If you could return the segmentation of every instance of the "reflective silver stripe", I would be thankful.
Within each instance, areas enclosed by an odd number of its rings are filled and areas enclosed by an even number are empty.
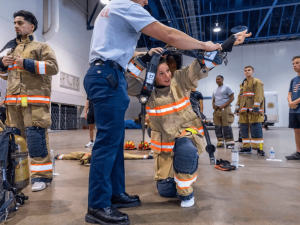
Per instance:
[[[17,98],[16,98],[10,97],[12,98],[5,98],[5,101],[10,101],[14,100],[17,101]]]
[[[141,70],[136,67],[131,61],[128,66],[128,68],[130,71],[130,73],[131,71],[134,75],[139,76],[141,72]]]
[[[60,159],[61,160],[64,156],[66,154],[61,154],[63,155],[59,155],[58,159]]]
[[[8,73],[4,73],[6,74],[0,74],[2,76],[8,76]]]
[[[246,139],[248,140],[242,140],[243,143],[250,143],[251,142],[250,139]]]
[[[226,142],[226,144],[235,144],[235,142],[233,141],[228,141],[230,142]]]
[[[46,101],[50,102],[50,99],[48,98],[34,97],[27,97],[28,100],[35,100],[42,101]],[[19,101],[19,98],[18,99]]]
[[[156,147],[160,149],[173,149],[174,147],[174,145],[159,145],[155,144],[152,142],[151,141],[151,145]]]
[[[188,104],[190,101],[188,100],[183,101],[185,102],[178,104],[180,105],[177,105],[170,107],[158,110],[153,109],[147,110],[147,112],[152,113],[163,113],[167,112],[172,111],[175,109],[177,109],[183,107],[183,106]]]
[[[248,108],[243,107],[241,110],[243,111],[243,110],[247,111],[248,109]],[[250,108],[249,109],[249,111],[252,111],[254,109]]]
[[[253,140],[252,138],[251,143],[255,143],[259,144],[260,143],[264,143],[264,141],[262,140]]]
[[[39,74],[46,74],[46,62],[44,61],[39,61],[38,64]]]
[[[260,106],[260,103],[259,102],[255,102],[254,105],[256,106]]]
[[[239,109],[240,107],[236,105],[236,109]]]
[[[174,180],[179,188],[189,188],[191,184],[194,184],[192,183],[196,182],[197,176],[196,174],[191,180],[186,181],[182,181],[177,178],[175,174],[174,179]]]
[[[254,92],[247,92],[249,93],[246,92],[242,94],[244,95],[242,96],[255,96]]]
[[[30,166],[31,171],[39,172],[43,172],[47,171],[52,170],[52,163],[49,163],[45,164],[31,164],[31,168]]]

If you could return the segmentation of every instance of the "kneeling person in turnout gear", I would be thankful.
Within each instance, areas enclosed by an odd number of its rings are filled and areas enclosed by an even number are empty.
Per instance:
[[[227,148],[232,148],[235,144],[231,125],[234,121],[234,115],[231,110],[231,103],[234,99],[234,94],[231,88],[227,84],[223,84],[224,78],[222,75],[218,75],[216,79],[216,83],[220,86],[214,91],[212,96],[213,100],[213,106],[214,110],[213,117],[213,121],[215,125],[215,131],[218,141],[217,147],[224,147],[224,138],[225,140],[225,144]]]
[[[252,149],[257,150],[257,154],[261,156],[265,156],[265,152],[263,150],[263,139],[262,124],[264,121],[264,92],[263,83],[258,79],[253,77],[254,69],[252,66],[246,66],[244,69],[244,73],[246,77],[243,82],[240,86],[240,91],[236,105],[236,109],[235,111],[240,117],[239,119],[241,135],[242,136],[243,148],[239,153],[246,154],[252,154]]]
[[[58,74],[58,64],[54,53],[50,46],[44,43],[35,41],[33,33],[37,28],[38,23],[34,15],[30,12],[21,10],[14,14],[14,21],[17,38],[9,42],[2,50],[9,48],[11,49],[7,56],[0,59],[0,68],[3,73],[8,73],[7,80],[7,94],[5,100],[5,104],[7,108],[7,124],[15,134],[20,135],[26,139],[28,149],[31,160],[31,173],[32,191],[39,191],[45,189],[52,180],[52,164],[49,152],[49,139],[47,129],[51,125],[50,108],[51,82],[52,76]]]
[[[188,66],[181,69],[179,68],[172,74],[166,59],[162,57],[158,66],[154,85],[154,89],[147,103],[146,109],[151,125],[151,147],[154,151],[155,165],[155,177],[159,194],[164,197],[173,197],[177,196],[181,201],[181,207],[190,207],[195,204],[194,193],[192,184],[196,182],[199,156],[205,148],[206,144],[202,124],[200,119],[194,112],[189,99],[191,90],[197,87],[199,80],[208,76],[208,65],[204,64],[196,59]],[[146,68],[146,63],[150,61],[152,54],[157,51],[162,52],[163,50],[159,48],[157,49],[152,49],[145,55],[134,59],[129,63],[127,71],[125,75],[128,83],[128,94],[132,96],[140,96],[144,80],[138,76]]]

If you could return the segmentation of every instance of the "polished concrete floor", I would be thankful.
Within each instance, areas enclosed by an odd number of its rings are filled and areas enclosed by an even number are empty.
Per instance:
[[[194,186],[196,201],[196,205],[191,208],[180,208],[180,200],[163,198],[158,195],[154,179],[154,160],[144,160],[126,161],[126,191],[131,194],[138,194],[142,201],[142,205],[135,208],[123,209],[122,211],[128,213],[132,224],[159,224],[163,225],[196,224],[209,224],[213,225],[232,224],[240,225],[269,224],[300,224],[300,161],[286,161],[284,157],[295,151],[294,134],[292,129],[272,128],[264,132],[265,142],[265,149],[269,151],[270,147],[274,147],[277,159],[283,159],[283,162],[268,162],[265,157],[258,156],[254,154],[240,156],[240,163],[246,166],[236,171],[225,172],[215,169],[209,162],[207,153],[201,154],[199,162],[198,180]],[[82,166],[76,161],[56,161],[56,172],[60,174],[54,178],[52,185],[42,192],[32,193],[29,187],[23,192],[29,196],[29,200],[8,220],[7,224],[22,225],[85,225],[84,217],[87,207],[88,184],[89,168]],[[51,148],[58,154],[66,153],[74,151],[91,151],[83,147],[89,140],[87,130],[78,130],[50,133]],[[126,130],[126,140],[132,140],[137,144],[141,139],[141,130]],[[218,149],[215,157],[230,160],[231,156],[230,150]],[[214,132],[210,130],[213,143],[217,143]],[[234,129],[236,140],[238,130]],[[139,151],[127,151],[141,154]]]

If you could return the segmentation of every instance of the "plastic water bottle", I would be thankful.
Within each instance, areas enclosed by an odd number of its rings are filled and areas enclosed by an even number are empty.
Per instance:
[[[273,148],[274,147],[271,147],[270,154],[270,159],[273,160],[275,159],[275,152]]]
[[[238,148],[237,150],[235,146],[233,146],[233,148],[231,150],[231,155],[232,165],[236,166],[236,169],[238,169],[239,165],[239,153]]]
[[[52,163],[52,165],[53,169],[52,170],[54,176],[55,174],[55,160],[54,151],[52,150],[50,150],[50,156]]]

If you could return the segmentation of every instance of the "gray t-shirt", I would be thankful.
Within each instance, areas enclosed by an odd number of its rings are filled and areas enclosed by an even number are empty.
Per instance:
[[[231,95],[234,93],[230,87],[229,85],[223,84],[222,86],[217,88],[213,93],[212,98],[215,99],[215,106],[221,106],[225,104],[230,98],[230,94]]]
[[[140,30],[152,23],[156,21],[141,5],[128,0],[114,0],[102,9],[95,22],[90,50],[90,56],[89,63],[91,63],[98,59],[102,59],[103,61],[110,60],[116,61],[121,66],[125,69],[130,60],[133,55],[136,48],[137,42],[141,34]]]

